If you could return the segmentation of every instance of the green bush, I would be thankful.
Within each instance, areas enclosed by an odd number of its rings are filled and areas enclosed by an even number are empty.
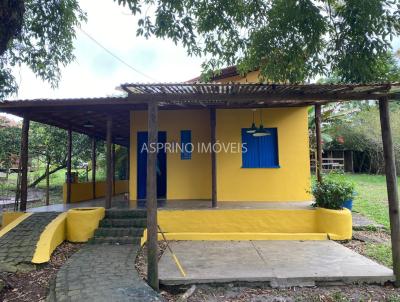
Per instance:
[[[318,207],[337,210],[337,209],[341,209],[344,201],[352,199],[354,195],[354,184],[348,181],[341,175],[332,175],[324,178],[322,183],[315,183],[312,188],[312,193],[315,199],[313,206]]]

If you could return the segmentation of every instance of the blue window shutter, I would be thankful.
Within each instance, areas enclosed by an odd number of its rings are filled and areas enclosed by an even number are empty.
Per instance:
[[[191,146],[187,144],[191,144],[191,130],[182,130],[181,133],[181,149],[182,147],[181,156],[181,160],[190,160],[191,158]]]
[[[258,168],[259,166],[259,161],[258,142],[255,137],[252,136],[252,134],[245,132],[249,129],[246,128],[242,129],[242,143],[245,147],[242,151],[242,167],[245,168]],[[243,151],[246,150],[246,152]]]
[[[249,129],[242,129],[242,143],[247,147],[247,152],[242,152],[242,168],[279,168],[278,147],[277,128],[267,128],[266,130],[270,132],[270,135],[261,137],[254,137],[253,135],[246,132]]]
[[[268,128],[267,131],[269,131],[270,135],[262,137],[256,138],[259,142],[259,157],[260,161],[259,166],[261,168],[275,167],[279,167],[278,155],[277,128]]]

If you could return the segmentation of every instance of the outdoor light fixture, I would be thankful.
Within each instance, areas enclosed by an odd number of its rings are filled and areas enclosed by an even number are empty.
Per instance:
[[[83,126],[83,127],[88,128],[94,128],[94,125],[89,121],[87,121]]]
[[[251,127],[252,128],[250,128],[245,132],[252,134],[256,132],[257,128],[255,124],[255,109],[253,109],[253,121]]]
[[[271,134],[265,129],[263,125],[262,114],[262,109],[260,109],[260,126],[253,134],[254,137],[261,137],[266,136]]]

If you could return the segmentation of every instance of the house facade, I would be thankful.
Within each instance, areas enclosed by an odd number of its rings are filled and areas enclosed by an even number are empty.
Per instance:
[[[218,202],[231,201],[293,202],[310,200],[310,174],[308,128],[308,107],[286,107],[282,108],[236,109],[216,109],[216,188]],[[158,115],[159,142],[168,146],[158,154],[157,183],[157,194],[159,199],[174,200],[210,200],[212,192],[210,144],[211,140],[210,119],[210,112],[207,108],[195,109],[163,110],[160,108]],[[147,111],[130,111],[130,169],[129,188],[130,200],[144,200],[146,196],[146,173]],[[245,83],[258,83],[258,72],[254,71],[243,77],[237,74],[236,70],[231,67],[224,70],[214,81],[220,83],[236,82]],[[252,126],[253,118],[257,127],[262,123],[269,135],[260,137],[256,137],[246,131]],[[191,150],[182,150],[183,146],[189,146]],[[181,147],[173,149],[173,146]]]

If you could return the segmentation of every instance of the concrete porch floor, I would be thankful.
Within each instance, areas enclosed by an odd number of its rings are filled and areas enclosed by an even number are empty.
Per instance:
[[[300,202],[235,202],[224,201],[218,203],[218,207],[214,210],[239,209],[310,209],[312,201]],[[212,209],[211,205],[211,201],[207,200],[159,200],[159,210],[200,210],[202,209],[207,210]],[[68,204],[53,204],[53,205],[37,207],[28,209],[29,212],[48,212],[50,211],[63,212],[73,208],[86,207],[104,207],[106,199],[102,198],[92,200],[79,202]],[[119,208],[135,209],[136,208],[144,208],[145,206],[144,202],[130,201],[125,200],[124,193],[113,197],[112,207]]]
[[[394,279],[392,270],[380,265],[369,259],[356,253],[334,241],[179,241],[169,243],[172,249],[178,258],[186,274],[186,278],[181,275],[168,250],[163,254],[159,263],[159,274],[161,284],[172,285],[200,283],[253,282],[269,282],[272,287],[304,286],[313,286],[319,283],[355,283],[359,282],[374,283],[382,283]]]

